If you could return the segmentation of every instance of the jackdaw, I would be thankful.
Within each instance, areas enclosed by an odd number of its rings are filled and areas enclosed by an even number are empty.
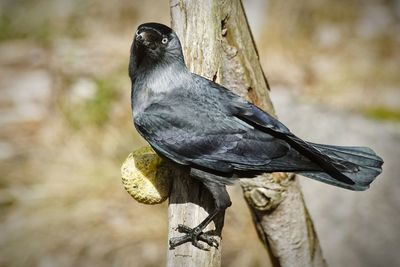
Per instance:
[[[190,168],[191,177],[198,179],[211,193],[215,202],[215,210],[196,227],[192,229],[181,224],[178,229],[187,235],[169,240],[171,248],[189,241],[198,248],[206,248],[199,240],[215,246],[219,245],[214,238],[202,232],[215,216],[230,206],[231,202],[225,186],[231,184],[238,174],[270,172],[294,172],[322,182],[347,189],[359,191],[367,189],[372,181],[381,173],[383,161],[372,149],[365,147],[348,147],[318,144],[305,141],[296,136],[282,123],[261,109],[213,81],[192,73],[186,67],[180,42],[175,32],[167,26],[156,23],[144,23],[137,28],[130,53],[129,74],[132,86],[131,103],[135,127],[159,155],[177,164]]]

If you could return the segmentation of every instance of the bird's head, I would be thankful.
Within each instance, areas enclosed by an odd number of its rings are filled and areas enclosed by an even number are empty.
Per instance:
[[[169,27],[165,25],[157,23],[146,23],[139,26],[135,34],[131,50],[131,55],[130,70],[132,68],[137,69],[140,65],[145,64],[148,68],[162,63],[179,62],[183,62],[182,48],[178,37],[174,31]]]

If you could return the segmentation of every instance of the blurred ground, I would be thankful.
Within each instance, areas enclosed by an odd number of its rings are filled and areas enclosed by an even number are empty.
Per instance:
[[[165,262],[167,217],[166,205],[145,206],[132,201],[121,185],[119,167],[130,151],[144,144],[137,135],[131,123],[127,69],[128,55],[132,35],[138,24],[147,21],[156,21],[169,24],[168,1],[96,1],[2,0],[0,4],[0,241],[0,266],[158,266]],[[400,49],[400,1],[293,1],[265,1],[247,0],[248,15],[254,30],[264,68],[273,90],[272,96],[279,116],[295,133],[312,141],[338,144],[367,145],[377,150],[386,161],[383,175],[368,192],[360,193],[349,192],[301,179],[306,199],[317,228],[325,255],[331,266],[400,266],[396,250],[400,243],[400,200],[396,192],[400,186],[397,178],[400,140]],[[223,266],[264,266],[266,254],[258,241],[239,188],[231,188],[234,205],[228,212],[223,237]]]

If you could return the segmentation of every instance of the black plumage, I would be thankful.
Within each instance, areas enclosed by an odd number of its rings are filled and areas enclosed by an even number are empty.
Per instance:
[[[182,230],[187,232],[187,236],[171,240],[171,246],[175,246],[187,241],[192,241],[195,245],[202,247],[198,242],[198,238],[212,245],[216,241],[201,232],[216,214],[230,205],[229,197],[225,189],[226,184],[232,183],[237,173],[274,172],[280,171],[295,172],[314,179],[343,188],[354,190],[365,190],[381,171],[382,159],[369,148],[334,146],[310,143],[295,136],[289,129],[276,119],[249,102],[220,85],[190,72],[185,64],[180,43],[176,34],[167,26],[155,23],[149,23],[139,26],[132,45],[129,68],[129,73],[132,83],[132,107],[135,126],[139,132],[159,154],[178,164],[190,167],[192,176],[200,180],[210,191],[215,199],[216,207],[215,211],[193,230],[181,225]]]

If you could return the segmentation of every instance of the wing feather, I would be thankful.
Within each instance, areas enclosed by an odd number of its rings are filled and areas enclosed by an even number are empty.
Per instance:
[[[156,150],[178,163],[186,165],[194,164],[200,166],[223,172],[231,172],[235,169],[244,169],[248,166],[253,166],[251,169],[268,164],[272,159],[282,157],[290,150],[290,146],[285,142],[260,131],[243,121],[220,111],[202,109],[198,105],[195,116],[181,115],[186,114],[191,109],[184,104],[167,106],[157,102],[156,106],[151,106],[142,113],[135,116],[135,125],[139,132]]]

